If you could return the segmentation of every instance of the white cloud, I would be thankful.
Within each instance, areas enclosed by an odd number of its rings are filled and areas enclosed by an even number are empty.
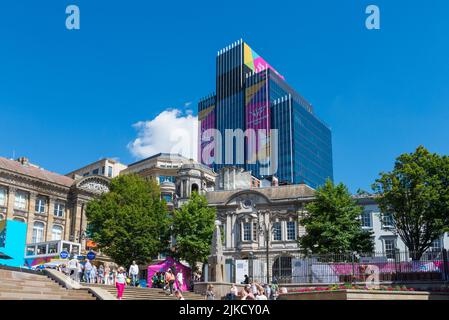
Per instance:
[[[153,119],[148,121],[141,121],[133,125],[137,132],[137,138],[128,144],[128,148],[133,156],[142,159],[161,152],[170,153],[179,153],[188,158],[197,159],[198,118],[189,112],[184,112],[178,109],[169,109],[162,112]]]

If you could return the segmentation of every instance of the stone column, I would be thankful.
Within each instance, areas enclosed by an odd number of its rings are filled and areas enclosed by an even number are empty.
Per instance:
[[[85,203],[82,207],[81,213],[82,219],[81,228],[81,232],[82,240],[80,241],[81,243],[81,249],[84,250],[86,246],[86,240],[84,236],[83,236],[85,232],[87,229],[87,218],[85,212],[86,208],[86,204]]]
[[[221,238],[220,223],[219,221],[216,221],[215,226],[215,230],[213,236],[212,244],[211,249],[211,254],[208,260],[208,275],[209,281],[214,282],[224,282],[225,276],[225,259],[223,255],[223,251]]]
[[[57,201],[57,198],[51,197],[50,196],[48,209],[47,216],[48,214],[46,229],[47,230],[46,235],[46,241],[51,241],[52,239],[52,232],[54,217],[54,211],[55,205]]]
[[[226,241],[226,248],[232,248],[233,227],[232,219],[232,215],[228,212],[226,215],[226,233],[225,237]]]
[[[72,220],[73,230],[73,242],[79,242],[81,241],[80,237],[81,223],[82,210],[81,209],[81,204],[78,200],[74,205],[73,209],[73,213],[72,217],[73,221]]]
[[[65,240],[70,241],[71,227],[72,224],[71,223],[73,211],[73,207],[69,207],[68,203],[67,205],[65,215],[65,219],[63,235],[63,240]]]
[[[35,205],[37,194],[38,193],[32,192],[29,193],[28,201],[28,205],[27,226],[27,232],[26,243],[31,243],[32,241],[33,230],[34,224],[35,209]],[[45,229],[44,231],[44,241],[45,239]]]
[[[14,208],[15,194],[17,189],[14,187],[10,186],[8,189],[7,202],[7,212],[6,219],[11,219],[13,218]]]

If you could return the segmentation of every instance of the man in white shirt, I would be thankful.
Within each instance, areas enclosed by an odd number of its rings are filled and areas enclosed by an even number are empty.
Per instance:
[[[139,268],[135,261],[133,261],[133,262],[129,269],[129,274],[131,278],[131,284],[132,286],[136,286],[137,280],[138,282],[139,274]]]
[[[72,280],[79,282],[78,276],[79,272],[79,262],[76,256],[77,255],[73,255],[71,260],[69,260],[68,264],[69,274]]]

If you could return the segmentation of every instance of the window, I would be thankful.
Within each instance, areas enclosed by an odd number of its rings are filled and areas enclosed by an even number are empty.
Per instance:
[[[251,223],[243,223],[243,241],[251,241]]]
[[[101,170],[102,175],[105,175],[106,171],[105,166],[103,166],[102,168],[102,172]]]
[[[57,217],[62,217],[64,216],[65,206],[64,204],[60,202],[56,202],[54,206],[54,215]]]
[[[26,210],[27,198],[27,193],[21,191],[17,191],[15,195],[15,199],[14,206],[16,209],[22,210]]]
[[[0,221],[1,221],[5,219],[3,214],[0,214]]]
[[[287,224],[287,240],[296,240],[296,222],[294,221],[288,221]]]
[[[169,182],[175,183],[175,177],[173,176],[159,176],[159,181],[160,183]]]
[[[443,247],[443,242],[441,238],[440,238],[433,241],[431,247],[430,246],[429,251],[433,251],[437,252],[438,251],[442,251]]]
[[[42,245],[38,245],[37,248],[37,254],[39,255],[43,255],[47,254],[47,245],[45,244],[40,244]]]
[[[89,172],[85,173],[82,175],[85,177],[89,176]]]
[[[282,229],[281,222],[275,222],[273,225],[273,240],[276,241],[281,241],[282,239]]]
[[[109,166],[108,169],[108,177],[112,178],[113,174],[113,167]]]
[[[98,169],[94,169],[92,173],[94,175],[98,175],[99,173],[99,169],[97,168]]]
[[[252,231],[253,237],[253,241],[257,241],[257,231],[258,227],[257,222],[253,222],[252,227],[253,227]]]
[[[6,206],[6,189],[1,187],[0,188],[0,206]]]
[[[48,253],[51,254],[57,253],[58,247],[58,243],[49,243],[48,246]]]
[[[389,228],[393,227],[394,221],[393,215],[390,213],[384,213],[382,216],[382,224],[383,228]]]
[[[44,214],[46,211],[47,202],[46,198],[42,197],[38,197],[36,198],[35,207],[35,212],[37,213]]]
[[[32,246],[27,246],[26,251],[26,255],[29,256],[35,255],[36,251],[36,249],[34,245]]]
[[[372,228],[372,212],[370,211],[364,211],[361,216],[361,222],[362,228]]]
[[[33,228],[32,241],[33,243],[42,242],[44,239],[44,223],[40,222],[35,222]]]
[[[54,225],[52,228],[52,240],[62,240],[63,227],[58,225]]]
[[[395,257],[396,246],[395,241],[394,239],[386,239],[385,238],[384,243],[385,254],[388,259],[394,259]]]

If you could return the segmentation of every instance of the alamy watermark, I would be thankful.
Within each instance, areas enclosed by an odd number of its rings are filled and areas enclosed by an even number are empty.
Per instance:
[[[68,15],[66,18],[65,24],[67,29],[70,30],[79,30],[80,28],[80,10],[78,6],[76,5],[70,5],[66,7],[66,11],[64,12]]]
[[[374,5],[370,5],[366,7],[365,13],[369,15],[366,19],[365,21],[365,25],[368,30],[379,30],[380,28],[380,9],[378,6]]]

